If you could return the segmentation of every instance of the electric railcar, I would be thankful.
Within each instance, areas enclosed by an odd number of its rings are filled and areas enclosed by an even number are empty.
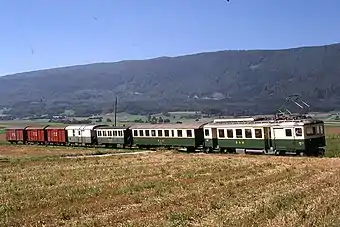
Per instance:
[[[325,141],[324,122],[319,120],[309,119],[277,120],[256,120],[252,118],[248,118],[246,119],[227,119],[215,120],[214,122],[204,125],[205,147],[209,150],[216,149],[220,149],[223,151],[235,152],[236,149],[253,150],[259,150],[266,154],[272,153],[283,154],[287,152],[291,152],[302,155],[324,155],[326,143]]]

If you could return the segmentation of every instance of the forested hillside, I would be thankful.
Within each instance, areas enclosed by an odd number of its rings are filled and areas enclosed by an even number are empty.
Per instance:
[[[228,114],[252,114],[273,112],[283,103],[286,95],[291,94],[299,94],[312,105],[313,110],[328,110],[340,107],[340,63],[340,43],[335,45],[278,50],[223,51],[175,57],[163,57],[147,60],[126,61],[111,63],[103,63],[44,70],[0,77],[0,105],[11,108],[10,113],[16,116],[47,113],[56,114],[61,113],[66,110],[74,110],[77,115],[83,115],[111,111],[115,96],[119,97],[119,110],[134,113],[144,113],[175,110],[187,110],[192,109],[210,111],[221,111]]]

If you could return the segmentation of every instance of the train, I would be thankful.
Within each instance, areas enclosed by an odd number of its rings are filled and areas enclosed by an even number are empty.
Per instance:
[[[129,148],[150,149],[162,147],[165,148],[183,148],[190,152],[198,151],[211,152],[236,153],[237,150],[242,150],[246,153],[250,151],[258,151],[264,154],[281,154],[292,153],[303,156],[324,156],[326,145],[324,123],[323,121],[307,117],[291,118],[282,118],[246,117],[244,118],[216,119],[208,122],[176,123],[166,123],[160,124],[142,123],[125,126],[96,125],[92,124],[78,125],[52,126],[48,125],[42,126],[9,127],[5,129],[6,139],[9,143],[16,144],[33,144],[67,146],[94,146],[118,148]]]

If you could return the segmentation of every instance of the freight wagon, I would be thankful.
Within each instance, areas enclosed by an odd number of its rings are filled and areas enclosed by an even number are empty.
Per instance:
[[[51,145],[65,145],[68,143],[67,136],[67,130],[64,129],[67,127],[63,126],[49,126],[44,130],[46,130],[47,138],[47,143]]]
[[[5,129],[6,139],[6,140],[12,144],[15,143],[25,143],[27,140],[26,131],[25,133],[26,125],[25,127],[15,126],[17,127],[13,127],[7,128]]]
[[[101,126],[99,125],[72,125],[66,127],[65,130],[67,133],[67,139],[69,144],[74,145],[81,145],[85,146],[89,145],[93,145],[97,144],[97,138],[96,134],[94,130],[95,128]]]
[[[25,141],[29,144],[45,144],[47,141],[47,134],[46,130],[45,130],[47,126],[27,126],[24,131],[26,132],[27,140]]]

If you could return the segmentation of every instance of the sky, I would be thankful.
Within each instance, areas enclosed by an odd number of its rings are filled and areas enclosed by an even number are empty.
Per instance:
[[[205,52],[224,50],[265,49],[284,49],[294,47],[331,44],[340,42],[340,12],[340,0],[230,0],[229,4],[226,0],[56,0],[52,1],[40,0],[0,0],[0,76],[14,73],[66,66],[102,62],[112,62],[124,60],[146,59],[164,56],[174,56]]]

